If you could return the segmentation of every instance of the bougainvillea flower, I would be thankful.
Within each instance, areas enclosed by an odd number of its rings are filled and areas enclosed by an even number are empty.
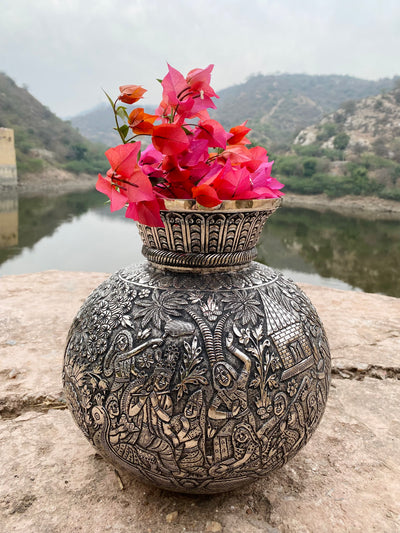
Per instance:
[[[162,177],[163,173],[161,166],[163,158],[163,154],[154,148],[154,147],[151,143],[141,154],[139,161],[139,165],[144,173],[155,177]]]
[[[223,163],[229,159],[233,165],[239,165],[243,166],[252,161],[251,153],[244,145],[238,144],[236,145],[228,146],[224,151],[217,155],[218,161]]]
[[[217,121],[213,119],[203,121],[199,122],[198,127],[198,132],[196,135],[196,139],[206,139],[209,147],[218,147],[225,148],[227,141],[232,135],[224,130],[223,126]]]
[[[244,193],[251,189],[251,185],[250,174],[246,168],[241,168],[231,167],[229,160],[223,169],[216,177],[213,181],[213,185],[219,197],[224,200],[228,200],[243,197]]]
[[[205,139],[196,139],[192,137],[190,140],[190,143],[188,147],[180,156],[180,165],[183,167],[192,167],[196,166],[200,162],[206,162],[209,156],[208,151],[208,141]]]
[[[111,176],[104,177],[100,174],[98,174],[98,179],[96,185],[96,190],[106,195],[110,200],[110,207],[111,213],[122,208],[125,206],[128,200],[126,195],[123,190],[119,189],[112,185]]]
[[[205,207],[212,208],[220,204],[223,200],[236,199],[270,198],[282,196],[282,184],[270,175],[273,162],[268,161],[267,151],[261,147],[246,148],[250,141],[245,137],[251,130],[247,126],[247,121],[226,131],[218,121],[211,119],[207,110],[215,107],[212,99],[218,97],[210,85],[213,64],[203,69],[193,69],[184,77],[179,71],[168,65],[168,72],[162,81],[163,95],[162,100],[154,115],[146,114],[143,108],[135,108],[128,117],[125,107],[119,106],[109,98],[113,108],[118,130],[124,143],[105,152],[112,167],[104,178],[100,174],[96,188],[110,198],[112,211],[128,205],[127,216],[151,226],[163,226],[160,214],[160,201],[167,198],[194,199]],[[121,93],[118,100],[131,104],[142,98],[146,90],[137,85],[120,86]],[[134,141],[135,135],[148,135],[153,143],[140,154],[140,143]],[[128,139],[129,127],[134,135]],[[161,121],[161,125],[154,125],[157,119]],[[124,126],[118,125],[122,119]]]
[[[120,92],[118,99],[123,102],[128,104],[132,104],[136,102],[142,98],[144,94],[147,90],[140,86],[136,85],[124,85],[119,88]]]
[[[249,152],[251,156],[251,160],[245,163],[246,168],[251,172],[255,172],[260,165],[264,162],[268,162],[267,151],[266,149],[260,146],[249,148]]]
[[[246,127],[247,120],[244,123],[238,126],[233,127],[229,130],[232,135],[233,136],[229,138],[227,142],[229,145],[244,144],[250,144],[251,140],[250,142],[245,136],[251,131],[251,128]]]
[[[183,75],[179,71],[168,64],[168,71],[167,75],[163,78],[162,82],[163,92],[163,98],[169,105],[176,106],[184,96],[188,94],[189,90],[188,85]]]
[[[137,160],[141,145],[140,141],[135,143],[122,144],[107,150],[105,154],[110,164],[112,170],[117,174],[127,178],[130,176],[137,163]]]
[[[204,69],[197,68],[192,70],[188,73],[186,77],[186,81],[192,90],[197,92],[200,94],[200,98],[204,98],[204,96],[210,97],[214,97],[219,98],[210,85],[211,77],[211,73],[215,65],[211,64]]]
[[[163,154],[168,156],[172,155],[176,155],[184,151],[190,144],[189,140],[184,130],[179,125],[173,124],[162,124],[153,128],[152,142],[155,148]]]
[[[128,218],[132,218],[142,224],[154,227],[163,227],[164,225],[160,215],[160,207],[159,200],[155,199],[151,201],[133,202],[128,205],[125,216]]]
[[[155,115],[152,115],[144,112],[144,108],[136,108],[130,113],[128,122],[130,127],[134,133],[139,135],[142,134],[147,135],[151,135],[153,131],[153,123],[159,118]]]
[[[210,208],[214,207],[218,205],[222,202],[218,195],[216,191],[211,185],[206,184],[202,184],[192,188],[192,194],[194,199],[196,199],[199,204],[205,207],[210,207]]]
[[[170,65],[168,65],[168,73],[162,81],[163,91],[163,96],[162,101],[156,112],[157,116],[168,117],[173,116],[173,121],[179,124],[186,118],[191,118],[200,116],[207,109],[216,107],[211,98],[217,96],[209,84],[210,80],[210,75],[213,65],[209,65],[206,69],[195,69],[191,71],[185,79],[181,73]],[[202,115],[202,119],[209,117]]]
[[[124,144],[108,149],[105,154],[111,166],[105,179],[100,174],[96,187],[99,191],[104,193],[110,198],[112,211],[122,208],[127,201],[149,201],[155,198],[153,189],[150,180],[143,172],[139,166],[137,160],[138,153],[140,149],[140,142]]]

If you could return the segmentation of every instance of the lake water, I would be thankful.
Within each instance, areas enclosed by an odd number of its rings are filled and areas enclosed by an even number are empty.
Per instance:
[[[69,194],[52,198],[17,198],[0,193],[0,275],[21,274],[53,269],[73,271],[112,272],[128,264],[142,262],[141,244],[135,224],[132,220],[125,219],[122,212],[111,214],[102,194],[95,192]],[[312,210],[282,207],[271,218],[265,226],[258,250],[258,261],[282,271],[297,282],[302,282],[348,290],[360,290],[400,297],[400,220],[371,220],[341,215],[331,212],[322,213]]]

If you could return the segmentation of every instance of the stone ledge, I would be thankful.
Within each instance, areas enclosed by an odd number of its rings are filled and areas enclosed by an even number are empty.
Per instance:
[[[35,274],[0,278],[0,414],[0,521],[7,532],[86,532],[115,531],[128,532],[171,531],[282,532],[384,531],[390,533],[400,530],[400,424],[398,414],[400,394],[400,299],[376,295],[301,285],[316,307],[324,323],[330,342],[333,361],[333,380],[325,416],[310,443],[281,470],[244,489],[217,496],[184,496],[154,489],[124,475],[117,477],[112,468],[100,459],[75,426],[63,403],[61,384],[61,366],[66,335],[73,318],[86,297],[108,275],[100,273],[77,273],[51,271]]]

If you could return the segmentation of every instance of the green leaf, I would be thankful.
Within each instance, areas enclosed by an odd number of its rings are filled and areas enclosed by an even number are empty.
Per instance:
[[[188,129],[186,127],[182,126],[182,128],[186,134],[187,135],[192,135],[192,132]]]
[[[116,110],[116,114],[123,120],[128,120],[128,114],[126,110],[126,107],[122,106],[118,106]]]
[[[110,96],[103,90],[103,91],[107,98],[113,110],[114,110],[114,103]]]
[[[119,128],[119,130],[123,137],[125,139],[127,135],[129,132],[129,127],[125,124]]]

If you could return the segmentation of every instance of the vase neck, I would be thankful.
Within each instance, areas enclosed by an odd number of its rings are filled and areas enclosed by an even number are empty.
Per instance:
[[[211,272],[237,270],[246,267],[257,255],[256,246],[265,222],[275,209],[268,210],[212,211],[199,212],[194,211],[161,211],[161,217],[164,223],[164,228],[156,228],[138,224],[139,230],[143,243],[142,253],[155,267],[165,269],[206,273]]]

